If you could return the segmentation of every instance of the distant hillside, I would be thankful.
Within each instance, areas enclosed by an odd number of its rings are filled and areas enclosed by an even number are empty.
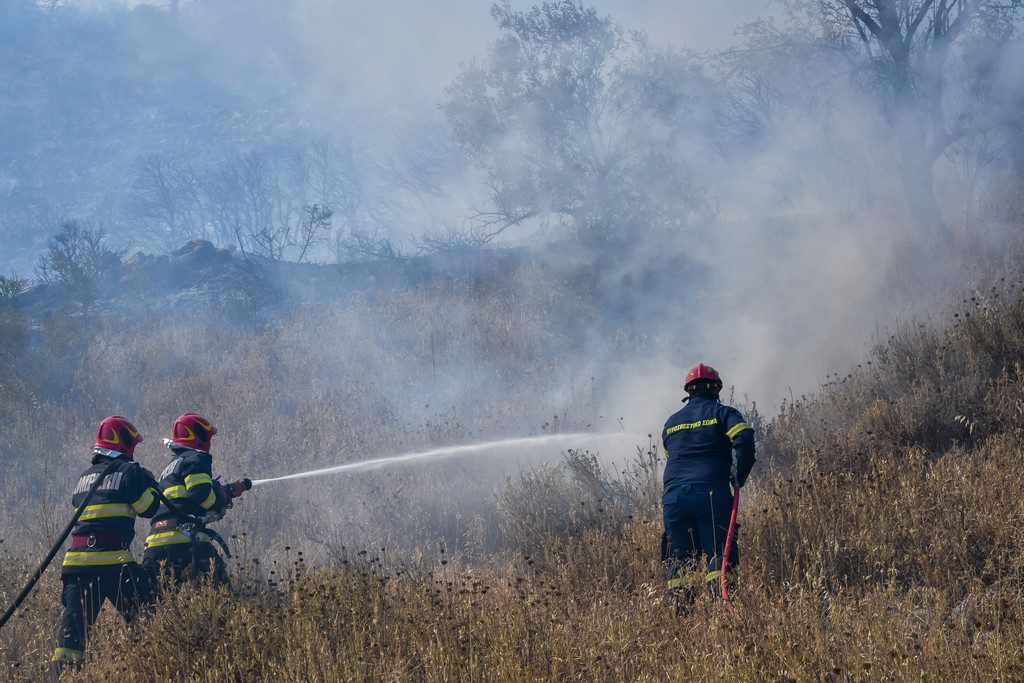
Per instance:
[[[340,299],[359,291],[371,289],[413,288],[435,278],[492,280],[511,273],[529,257],[526,249],[503,249],[469,250],[361,263],[335,264],[292,263],[245,256],[234,250],[219,248],[205,240],[195,240],[169,253],[154,255],[138,252],[124,261],[120,268],[96,279],[96,297],[106,308],[222,311],[229,309],[239,313],[250,314],[300,302],[323,302]],[[73,303],[72,292],[59,285],[38,284],[16,297],[13,305],[34,319],[40,319],[59,307]]]

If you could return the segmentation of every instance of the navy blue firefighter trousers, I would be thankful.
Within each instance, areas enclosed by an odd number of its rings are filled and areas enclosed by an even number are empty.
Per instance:
[[[681,576],[686,570],[701,567],[706,569],[705,580],[711,582],[719,579],[733,500],[733,496],[729,482],[719,484],[711,483],[688,483],[676,485],[664,493],[662,499],[664,526],[664,534],[662,540],[662,561],[667,563],[667,579],[669,588],[678,588],[681,584]],[[730,575],[739,562],[738,546],[735,539],[728,560],[728,567]]]

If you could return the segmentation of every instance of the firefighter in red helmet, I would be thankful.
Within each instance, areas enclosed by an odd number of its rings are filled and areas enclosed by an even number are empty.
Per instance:
[[[212,477],[211,441],[217,430],[211,421],[195,413],[185,413],[173,423],[172,438],[163,440],[171,452],[172,459],[160,476],[159,485],[162,492],[176,509],[172,510],[162,504],[153,519],[151,532],[146,540],[143,565],[155,576],[166,570],[172,582],[177,583],[183,578],[206,576],[217,582],[225,582],[227,578],[225,563],[214,547],[209,535],[201,530],[188,534],[180,527],[187,520],[177,518],[176,512],[198,518],[219,519],[231,505],[232,494]]]
[[[699,364],[687,372],[684,388],[687,393],[684,407],[669,418],[662,433],[663,445],[667,460],[663,477],[664,487],[662,500],[664,523],[661,558],[667,563],[668,587],[674,591],[682,588],[684,569],[704,568],[707,584],[713,589],[721,575],[723,564],[730,570],[738,564],[738,551],[732,546],[729,558],[723,558],[733,500],[730,484],[737,489],[744,484],[755,462],[755,448],[752,428],[735,408],[722,404],[719,399],[723,384],[719,373],[710,366]]]
[[[108,471],[73,528],[71,546],[64,558],[61,575],[63,612],[52,662],[55,676],[68,665],[77,665],[83,656],[87,631],[94,623],[104,602],[109,600],[128,623],[135,618],[141,609],[152,601],[152,589],[148,575],[132,556],[130,546],[135,534],[135,517],[152,517],[158,510],[156,494],[157,484],[150,472],[133,461],[135,447],[144,439],[131,422],[120,416],[111,416],[100,422],[92,455],[92,464],[79,478],[72,494],[72,503],[77,509],[98,477]]]

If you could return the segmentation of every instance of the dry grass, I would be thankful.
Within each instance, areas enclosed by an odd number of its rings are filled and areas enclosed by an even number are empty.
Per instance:
[[[1013,493],[1024,483],[1018,471],[1019,449],[1011,439],[999,438],[971,453],[953,452],[930,466],[923,459],[905,468],[886,468],[876,459],[880,484],[845,486],[832,479],[814,480],[815,486],[781,480],[772,492],[761,491],[744,513],[743,582],[733,615],[710,600],[701,600],[691,612],[680,615],[661,590],[662,571],[654,555],[660,529],[648,520],[636,519],[620,527],[599,523],[538,545],[535,556],[464,560],[440,552],[415,567],[392,563],[386,553],[354,554],[347,563],[307,574],[294,554],[267,582],[241,581],[233,594],[211,590],[175,596],[160,607],[144,632],[125,633],[115,621],[95,639],[83,679],[337,680],[357,678],[414,680],[583,678],[592,679],[739,678],[743,680],[999,678],[1024,676],[1021,575],[1022,514]],[[44,609],[19,628],[36,643],[46,614]],[[999,476],[1008,489],[995,496],[978,485]],[[18,650],[31,657],[40,654],[24,644]]]
[[[182,593],[162,602],[143,628],[124,629],[112,614],[103,615],[81,680],[322,680],[635,679],[844,680],[1021,679],[1024,675],[1024,484],[1021,441],[1024,430],[1024,300],[1020,281],[966,299],[944,328],[909,326],[879,343],[863,366],[784,409],[760,431],[763,462],[745,493],[742,517],[742,574],[733,614],[708,598],[681,614],[661,589],[663,571],[656,558],[660,529],[645,449],[625,475],[611,476],[581,453],[570,453],[561,467],[527,467],[487,506],[436,495],[442,483],[485,487],[491,476],[450,469],[416,473],[420,488],[401,476],[362,478],[352,497],[378,503],[365,511],[350,500],[333,501],[339,516],[361,514],[362,526],[346,528],[349,544],[320,519],[325,510],[298,505],[294,491],[271,495],[240,521],[270,523],[287,510],[290,528],[307,528],[306,540],[241,537],[234,590]],[[251,338],[237,382],[218,387],[185,384],[240,426],[250,413],[265,416],[290,405],[265,391],[284,373],[303,373],[301,361],[271,353],[298,343],[299,332],[285,330]],[[294,406],[296,418],[330,448],[352,448],[373,433],[389,446],[468,433],[464,422],[443,412],[399,437],[387,427],[402,417],[392,414],[378,422],[342,424],[316,410],[314,403],[355,395],[308,377],[308,407]],[[0,679],[36,679],[42,674],[55,619],[56,578],[50,574],[22,617],[0,635]],[[231,453],[244,462],[246,451],[277,438],[258,421]],[[2,552],[1,598],[11,595],[24,564]],[[390,403],[371,387],[353,411],[362,416]],[[356,382],[365,366],[337,367],[336,382]],[[449,338],[445,344],[480,344],[482,358],[494,357],[487,336],[474,341]],[[307,492],[316,505],[331,500],[332,488]],[[169,379],[159,387],[180,399],[185,390]],[[163,408],[140,398],[147,421]],[[496,402],[476,409],[497,414],[511,404]],[[265,382],[243,392],[244,383],[265,374]],[[417,307],[405,305],[394,313],[407,318]],[[317,464],[317,457],[301,452],[302,463]],[[309,547],[332,547],[313,559]],[[537,353],[523,347],[517,364]]]

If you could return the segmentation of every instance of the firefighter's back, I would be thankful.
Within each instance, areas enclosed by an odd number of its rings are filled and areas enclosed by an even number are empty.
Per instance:
[[[667,461],[664,476],[664,486],[666,490],[685,483],[728,484],[732,463],[732,445],[728,433],[740,424],[744,424],[738,411],[710,397],[696,396],[689,400],[685,406],[670,417],[664,426],[663,441]]]

